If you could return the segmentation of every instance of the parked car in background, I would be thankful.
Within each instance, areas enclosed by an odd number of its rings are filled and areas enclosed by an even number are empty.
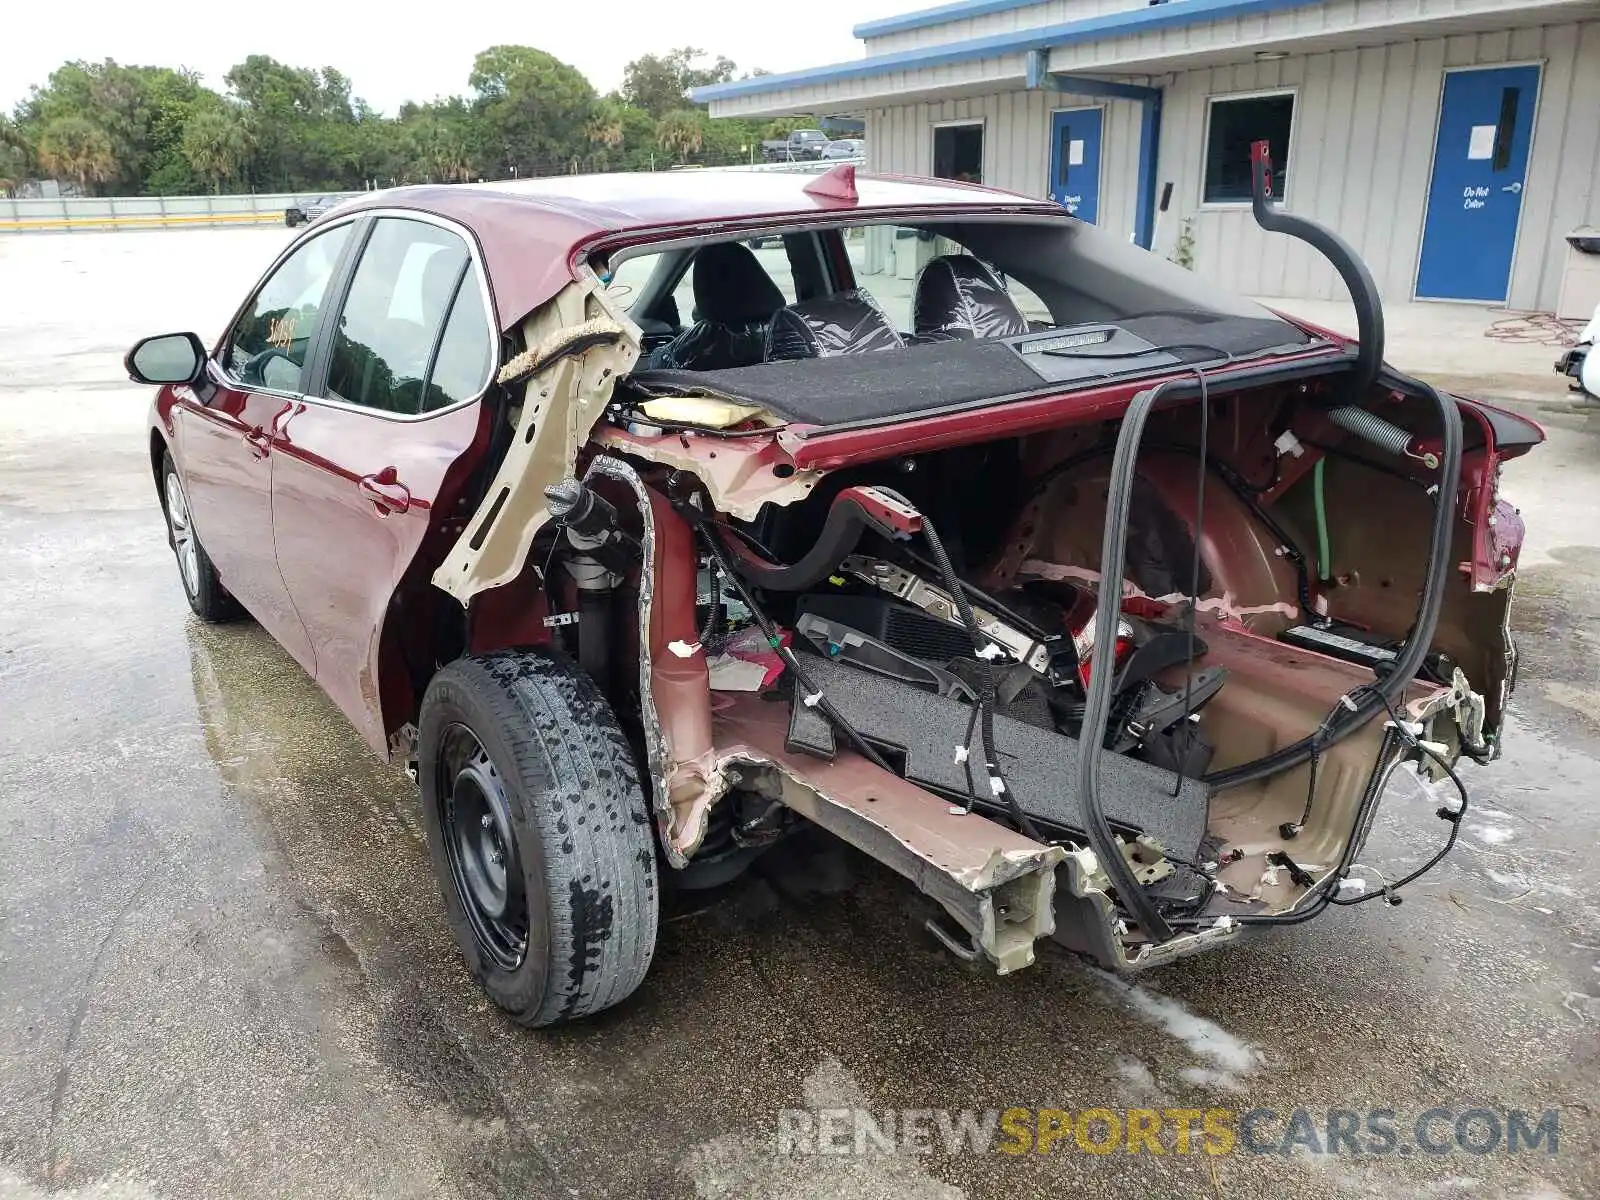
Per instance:
[[[1284,318],[1042,200],[946,181],[874,176],[842,164],[822,172],[667,172],[411,187],[360,196],[293,239],[210,346],[191,332],[144,338],[126,357],[134,380],[160,386],[143,441],[188,606],[205,622],[248,611],[324,689],[375,753],[412,768],[444,914],[473,974],[496,1004],[535,1027],[596,1013],[632,993],[650,968],[663,889],[719,886],[806,829],[838,836],[925,891],[929,931],[957,957],[1007,973],[1027,967],[1047,939],[1117,970],[1150,966],[1364,898],[1385,899],[1444,857],[1467,804],[1439,806],[1440,834],[1389,877],[1357,862],[1392,770],[1404,762],[1458,787],[1457,758],[1494,759],[1517,664],[1507,619],[1523,524],[1499,490],[1500,466],[1543,441],[1537,425],[1385,368],[1377,291],[1344,248],[1363,344]],[[1272,1004],[1275,955],[1328,955],[1329,938],[1290,938],[1230,962]],[[1339,938],[1434,936],[1431,926],[1341,922]],[[607,288],[632,263],[626,311]],[[1031,320],[1018,303],[1025,288],[1049,318]]]
[[[820,158],[824,160],[852,159],[862,157],[865,153],[865,139],[851,138],[832,140],[822,148]]]
[[[292,228],[315,221],[349,198],[347,194],[329,194],[317,196],[312,196],[300,199],[285,209],[284,222],[286,226]]]
[[[818,129],[793,130],[786,138],[762,141],[762,156],[765,161],[798,161],[815,160],[821,157],[829,142],[826,134]]]

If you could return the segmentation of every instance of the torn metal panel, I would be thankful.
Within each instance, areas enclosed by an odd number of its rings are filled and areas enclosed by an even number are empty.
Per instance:
[[[510,582],[521,572],[536,534],[548,518],[543,488],[571,475],[573,462],[609,403],[616,379],[631,370],[639,355],[640,331],[606,293],[599,281],[587,267],[580,269],[578,279],[533,313],[522,326],[529,350],[505,365],[501,379],[513,379],[530,370],[512,442],[483,500],[458,541],[433,576],[433,582],[464,605],[477,593]]]
[[[694,433],[646,434],[608,425],[597,432],[594,441],[610,450],[688,472],[701,480],[716,511],[739,520],[754,521],[765,504],[785,506],[804,500],[826,473],[812,469],[798,470],[773,435],[758,434],[735,437],[705,437]]]
[[[785,750],[787,720],[784,708],[739,695],[716,714],[719,774],[735,766],[767,766],[779,775],[781,802],[903,876],[941,904],[1003,974],[1034,962],[1033,942],[1054,931],[1055,867],[1067,853],[1061,846],[1043,844],[945,801],[855,755],[843,754],[832,763]]]
[[[660,495],[648,489],[630,464],[603,454],[590,463],[585,479],[609,478],[627,485],[636,496],[641,520],[641,567],[638,591],[639,692],[652,802],[660,842],[670,865],[682,868],[704,836],[705,814],[727,788],[712,754],[709,677],[703,652],[697,645],[688,656],[673,649],[685,631],[693,637],[695,570],[672,558],[681,557],[688,530]],[[687,588],[687,596],[671,596],[673,586]]]

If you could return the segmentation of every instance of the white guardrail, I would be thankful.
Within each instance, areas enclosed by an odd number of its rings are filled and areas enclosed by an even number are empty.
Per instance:
[[[213,227],[284,224],[284,209],[308,193],[245,195],[23,199],[0,199],[0,234],[23,232],[60,232],[173,227]],[[693,165],[665,168],[674,171],[717,172],[773,172],[818,173],[844,163],[865,166],[863,157],[848,159],[815,160],[707,167]]]
[[[284,223],[284,210],[299,197],[292,194],[249,195],[58,198],[46,199],[0,199],[0,233],[246,225]]]

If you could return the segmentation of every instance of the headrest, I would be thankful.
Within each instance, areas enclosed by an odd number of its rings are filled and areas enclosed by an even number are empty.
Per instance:
[[[785,298],[751,250],[740,242],[709,244],[696,252],[691,270],[694,299],[698,318],[736,326],[766,322],[785,303]]]
[[[935,257],[925,264],[918,277],[914,293],[914,331],[919,338],[947,339],[999,338],[1015,336],[1028,332],[1028,323],[993,270],[976,258],[963,254]]]
[[[781,308],[774,316],[768,334],[766,358],[770,361],[828,357],[901,348],[905,342],[869,294],[863,290],[852,290],[817,298]]]

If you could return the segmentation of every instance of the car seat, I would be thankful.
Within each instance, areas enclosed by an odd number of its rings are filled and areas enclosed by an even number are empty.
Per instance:
[[[913,326],[917,339],[930,341],[1012,337],[1029,332],[1029,324],[992,268],[969,254],[936,256],[923,266],[914,288]]]
[[[772,361],[829,357],[902,348],[905,342],[872,297],[863,290],[852,290],[816,298],[784,307],[772,317],[767,339],[766,359]]]
[[[751,365],[762,361],[769,322],[786,300],[751,250],[742,244],[730,242],[707,245],[696,252],[691,269],[696,322],[667,344],[651,352],[639,369],[715,370]]]

